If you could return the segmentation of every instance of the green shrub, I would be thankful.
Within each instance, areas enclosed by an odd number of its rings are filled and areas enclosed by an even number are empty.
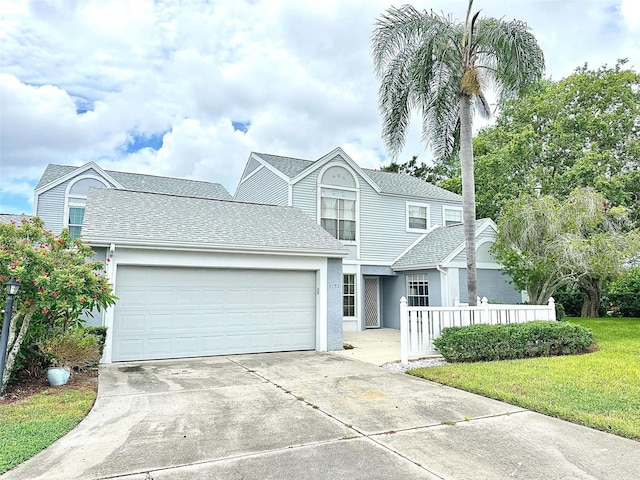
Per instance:
[[[580,316],[583,303],[584,295],[580,292],[578,288],[573,285],[567,285],[560,288],[553,293],[553,297],[557,305],[561,303],[565,311],[565,315],[576,317]]]
[[[98,342],[99,352],[99,356],[102,357],[107,335],[107,327],[101,326],[88,326],[83,329],[85,335],[92,335],[98,338]]]
[[[500,360],[573,354],[585,352],[593,345],[593,335],[590,329],[564,322],[539,321],[516,324],[486,325],[482,324],[463,327],[452,327],[443,329],[441,337],[434,340],[435,346],[446,360],[450,362],[468,362]]]
[[[618,312],[623,316],[628,317],[640,317],[640,267],[633,267],[623,272],[620,276],[611,286],[608,292],[608,299],[612,307],[611,311]]]
[[[98,358],[99,350],[98,345],[99,341],[97,336],[93,335],[88,335],[81,329],[76,329],[57,334],[55,334],[50,337],[39,342],[38,346],[52,366],[61,367],[83,367],[93,364]]]

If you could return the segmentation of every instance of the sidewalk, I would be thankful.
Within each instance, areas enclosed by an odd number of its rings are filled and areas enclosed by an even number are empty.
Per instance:
[[[349,331],[343,333],[343,344],[348,344],[354,347],[353,349],[331,352],[345,357],[350,358],[380,366],[386,363],[395,362],[399,362],[401,357],[400,352],[400,330],[388,328],[382,328],[378,329],[369,329],[362,331]],[[411,360],[419,357],[410,357]]]

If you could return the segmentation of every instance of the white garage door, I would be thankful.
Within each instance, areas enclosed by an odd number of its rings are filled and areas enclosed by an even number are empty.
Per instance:
[[[121,266],[117,269],[116,294],[119,298],[115,307],[112,361],[172,358],[214,355],[314,349],[316,336],[315,271],[286,271]]]

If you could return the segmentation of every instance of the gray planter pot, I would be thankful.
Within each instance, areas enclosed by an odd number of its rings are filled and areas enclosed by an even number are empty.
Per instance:
[[[50,385],[54,386],[58,386],[66,384],[70,376],[70,367],[50,367],[47,371],[47,378]]]

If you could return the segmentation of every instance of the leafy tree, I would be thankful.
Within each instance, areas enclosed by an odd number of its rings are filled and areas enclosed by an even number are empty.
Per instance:
[[[459,168],[459,162],[454,161],[451,163],[440,162],[432,166],[422,162],[418,164],[418,158],[415,154],[410,161],[398,164],[393,160],[389,165],[380,167],[382,171],[397,173],[404,173],[434,184],[439,184],[449,178],[457,175]]]
[[[474,304],[477,296],[476,281],[475,232],[476,217],[472,133],[472,118],[475,110],[488,117],[491,113],[485,95],[488,85],[494,86],[498,97],[502,99],[521,92],[525,87],[540,80],[544,67],[543,53],[524,22],[481,17],[477,13],[471,17],[473,0],[469,0],[465,23],[461,23],[452,17],[425,11],[421,12],[409,5],[399,8],[391,7],[378,19],[372,38],[372,48],[375,70],[381,80],[379,100],[383,123],[383,138],[393,158],[397,157],[405,143],[406,133],[412,112],[422,113],[424,142],[431,147],[436,160],[446,159],[459,149],[462,177],[463,217],[467,263],[467,286],[470,303]]]
[[[623,316],[634,317],[640,317],[640,266],[625,269],[622,273],[613,283],[608,292],[608,296],[612,306],[616,307]]]
[[[637,253],[640,248],[640,235],[638,231],[629,229],[628,210],[623,207],[611,207],[603,195],[591,189],[581,188],[573,190],[563,202],[549,195],[538,197],[522,197],[506,205],[502,216],[498,221],[498,232],[493,248],[497,260],[502,263],[518,288],[526,289],[533,304],[545,304],[554,291],[566,285],[575,284],[583,294],[582,316],[597,316],[601,297],[604,290],[619,273],[627,260]]]
[[[58,327],[62,330],[81,322],[80,315],[89,313],[95,309],[101,310],[113,304],[116,298],[105,276],[101,273],[105,265],[101,262],[89,261],[95,253],[81,239],[73,240],[66,228],[59,237],[44,229],[43,222],[37,218],[25,219],[19,224],[14,223],[8,224],[0,223],[0,282],[4,283],[11,278],[17,278],[22,285],[14,301],[14,310],[11,317],[8,353],[3,380],[4,386],[8,380],[22,343],[36,342],[51,328]],[[0,306],[4,306],[5,298],[1,298]]]
[[[480,216],[496,218],[500,216],[503,206],[523,192],[555,195],[564,198],[576,187],[591,187],[601,192],[614,204],[628,207],[633,221],[640,226],[640,74],[625,67],[626,60],[619,60],[614,67],[604,66],[592,71],[585,65],[561,81],[543,80],[525,95],[502,103],[495,126],[483,129],[474,139],[477,197],[477,209]]]

